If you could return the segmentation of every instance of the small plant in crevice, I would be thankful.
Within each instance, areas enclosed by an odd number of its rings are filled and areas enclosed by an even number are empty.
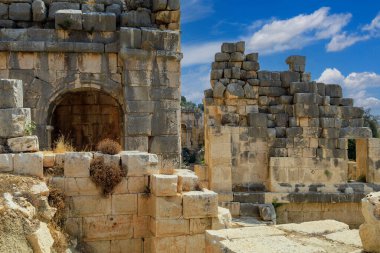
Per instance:
[[[121,145],[117,142],[113,140],[109,139],[104,139],[98,143],[96,147],[96,151],[100,152],[104,154],[115,155],[122,151],[122,149]]]
[[[48,202],[50,206],[56,208],[57,210],[53,218],[53,223],[57,225],[59,227],[63,227],[66,219],[65,216],[65,206],[66,208],[65,199],[65,195],[63,191],[57,188],[50,188],[49,191]]]
[[[329,170],[325,170],[324,172],[325,176],[329,179],[331,179],[332,175],[332,174]]]
[[[65,20],[60,24],[59,25],[62,29],[67,30],[72,26],[73,22],[71,20],[67,19]]]
[[[106,164],[103,157],[97,157],[91,162],[90,169],[90,176],[92,181],[98,186],[102,188],[104,197],[112,193],[114,189],[122,180],[125,174],[120,167],[114,164]]]
[[[34,134],[36,130],[36,123],[33,121],[31,121],[31,122],[25,125],[25,127],[24,131],[27,136],[30,136]]]

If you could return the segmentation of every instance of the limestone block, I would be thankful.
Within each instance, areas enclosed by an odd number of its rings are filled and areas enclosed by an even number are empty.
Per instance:
[[[236,52],[236,44],[234,43],[223,43],[221,49],[223,53],[231,53]]]
[[[83,13],[99,13],[104,12],[105,6],[104,8],[104,4],[82,4],[81,9]]]
[[[214,87],[213,92],[213,96],[216,98],[224,98],[224,93],[226,89],[226,88],[221,82],[217,82],[215,86]]]
[[[137,214],[138,209],[137,208],[137,194],[113,194],[112,197],[112,213],[113,215],[120,214]]]
[[[25,135],[25,129],[28,124],[30,124],[31,120],[31,110],[26,108],[13,108],[11,109],[0,109],[0,126],[2,126],[0,129],[0,138],[6,138],[19,137]]]
[[[104,240],[127,239],[133,237],[133,215],[115,215],[111,216],[86,217],[83,220],[83,230],[84,238],[88,240]]]
[[[0,3],[0,19],[4,19],[2,20],[8,19],[8,5],[3,3]]]
[[[145,114],[141,115],[139,114],[137,115],[129,115],[127,116],[127,120],[128,124],[127,125],[127,131],[128,135],[134,136],[135,135],[151,135],[152,127],[152,115]]]
[[[153,208],[153,202],[154,200],[152,195],[147,193],[140,193],[142,194],[138,194],[138,216],[152,216],[154,215]]]
[[[107,215],[111,214],[111,198],[105,198],[98,194],[99,195],[85,196],[75,196],[71,197],[68,201],[70,210],[69,217],[79,217],[94,216]]]
[[[23,107],[23,85],[21,80],[9,79],[0,79],[0,109],[15,108],[19,108]]]
[[[185,169],[178,169],[180,170],[175,170],[175,172],[174,174],[178,176],[178,192],[193,191],[197,190],[198,186],[198,178],[193,171]]]
[[[310,82],[293,82],[291,83],[290,84],[290,94],[295,95],[293,94],[300,93],[316,93],[317,91],[317,87],[316,83]]]
[[[280,87],[259,87],[259,95],[262,96],[268,96],[279,97],[284,95],[287,94],[286,90],[284,88]]]
[[[55,165],[55,159],[56,155],[53,153],[45,153],[43,159],[43,167],[46,168],[53,168]]]
[[[350,139],[361,138],[367,139],[365,138],[372,138],[372,132],[370,128],[364,127],[356,128],[346,127],[348,128],[344,128],[340,129],[340,138],[346,138]]]
[[[110,252],[111,245],[111,241],[107,240],[102,241],[98,240],[100,241],[88,241],[87,240],[85,249],[88,250],[93,253],[97,253]]]
[[[113,13],[118,17],[121,13],[122,9],[120,4],[114,3],[115,4],[108,5],[106,8],[106,12],[109,13]]]
[[[334,84],[329,84],[325,86],[325,95],[330,97],[333,98],[342,98],[343,95],[342,88],[340,85]]]
[[[258,91],[258,87],[254,87],[248,84],[247,83],[244,87],[245,97],[251,99],[258,99],[259,95]]]
[[[13,153],[28,152],[35,152],[39,151],[39,144],[38,137],[36,136],[27,136],[23,137],[11,138],[7,140],[7,144],[10,149]]]
[[[99,157],[103,158],[105,164],[110,165],[116,166],[120,166],[121,162],[121,158],[119,154],[113,155],[104,154],[100,153],[94,153],[94,158],[98,158]]]
[[[260,66],[258,62],[254,61],[244,61],[242,65],[242,69],[244,70],[251,71],[258,71],[260,68]]]
[[[299,72],[303,73],[305,71],[306,57],[302,56],[289,56],[286,60],[286,64],[290,65],[289,66],[289,70],[292,71]]]
[[[80,10],[80,5],[79,3],[61,2],[51,2],[49,6],[49,12],[48,19],[51,20],[49,21],[54,20],[56,12],[59,10]]]
[[[41,22],[46,20],[47,14],[47,9],[44,1],[40,0],[34,0],[32,4],[33,21]]]
[[[229,55],[231,54],[225,53],[216,53],[215,56],[215,61],[218,62],[225,62],[229,61],[231,56]],[[220,69],[218,68],[212,68],[215,69]]]
[[[372,193],[368,194],[365,198],[363,198],[361,203],[362,205],[362,213],[365,219],[365,223],[360,226],[359,232],[363,246],[363,248],[366,252],[370,252],[379,253],[380,251],[380,241],[378,240],[378,236],[380,233],[380,192],[375,192],[377,193]]]
[[[13,159],[14,155],[12,154],[0,154],[0,172],[9,172],[13,171]]]
[[[148,176],[142,176],[140,177],[128,177],[128,192],[131,193],[145,193],[148,188]]]
[[[141,48],[141,44],[142,34],[140,29],[135,28],[131,28],[121,27],[120,30],[120,43],[121,48],[129,48],[136,49]]]
[[[28,3],[11,3],[9,6],[9,17],[11,20],[20,21],[31,21],[32,17],[31,9],[31,5]]]
[[[168,51],[177,51],[179,47],[179,33],[175,31],[162,31],[155,29],[146,28],[142,28],[142,48],[147,49],[165,50]]]
[[[158,237],[164,237],[173,236],[186,235],[190,233],[190,220],[181,218],[177,219],[157,219],[151,218],[150,225],[150,229],[153,234],[154,235]]]
[[[92,153],[86,152],[75,152],[71,153],[67,153],[65,154],[64,165],[64,175],[67,177],[89,177],[90,175],[90,165],[93,157]]]
[[[267,114],[263,113],[248,113],[247,117],[248,119],[248,125],[252,127],[267,127],[267,123],[268,119],[267,118]]]
[[[124,240],[112,240],[111,243],[111,253],[116,253],[123,252],[127,249],[131,252],[138,253],[142,253],[143,245],[142,246],[143,242],[142,239],[128,239]],[[105,252],[107,251],[102,251]]]
[[[240,202],[222,202],[221,205],[221,207],[227,208],[230,212],[232,217],[239,217],[240,215]]]
[[[157,219],[178,219],[182,217],[183,210],[182,205],[182,198],[180,194],[175,195],[177,196],[167,197],[159,197],[153,196],[152,201],[152,216]]]
[[[243,53],[239,52],[235,52],[231,53],[231,59],[229,59],[233,62],[243,62],[245,59],[245,55]],[[248,69],[251,70],[256,70],[254,69]]]
[[[205,235],[203,234],[198,234],[200,235],[195,235],[187,236],[186,239],[186,253],[197,252],[205,252],[206,247],[205,243]]]
[[[140,9],[138,10],[134,10],[123,13],[120,17],[121,17],[121,26],[132,27],[150,27],[152,26],[151,17],[151,12],[146,9]]]
[[[208,179],[208,168],[206,166],[200,165],[194,165],[194,171],[196,175],[200,181],[203,181]]]
[[[150,252],[163,253],[171,252],[172,253],[181,253],[186,252],[186,236],[178,236],[174,237],[158,237],[147,240],[144,244],[144,251]]]
[[[153,153],[163,154],[164,153],[177,153],[180,149],[180,145],[179,138],[176,136],[156,136],[155,138],[154,136],[151,144],[150,151]]]
[[[55,29],[74,30],[82,30],[82,11],[78,10],[57,10],[55,14]]]
[[[28,153],[22,154],[15,154],[14,159],[14,172],[17,174],[24,174],[34,176],[43,177],[43,154],[41,153]]]
[[[65,186],[64,186],[66,196],[85,196],[98,195],[101,193],[101,189],[95,185],[95,183],[89,178],[65,178]]]
[[[272,221],[276,222],[276,212],[274,206],[271,204],[263,204],[258,206],[259,210],[260,216],[264,221]]]
[[[300,82],[300,74],[298,72],[286,71],[285,72],[281,72],[280,77],[282,83],[282,87],[290,87],[290,84],[293,82]]]
[[[83,28],[85,31],[89,31],[93,32],[94,31],[98,31],[111,32],[116,30],[116,15],[112,13],[97,13],[91,12],[89,13],[83,13],[82,18],[83,16]]]
[[[167,9],[170,10],[179,10],[180,8],[180,0],[168,0],[167,5]]]
[[[168,2],[168,0],[154,0],[152,1],[153,11],[161,11],[166,10]]]
[[[38,229],[32,233],[28,235],[26,235],[26,237],[33,249],[33,252],[40,253],[46,253],[51,252],[52,247],[54,243],[54,240],[51,234],[47,224],[43,222],[40,222],[39,225]]]
[[[147,153],[143,152],[131,151],[125,151],[120,153],[121,161],[123,170],[127,172],[128,177],[135,177],[147,175],[151,175],[159,172],[158,166],[158,159],[157,155]]]
[[[150,216],[143,216],[133,215],[133,220],[134,234],[134,238],[147,238],[152,236],[150,229]]]
[[[218,216],[212,219],[212,230],[214,230],[227,229],[232,227],[232,217],[230,212],[229,209],[220,207],[218,207]]]
[[[180,11],[178,10],[176,11],[164,11],[156,12],[155,15],[155,19],[156,23],[161,24],[178,23],[179,23],[180,19]]]
[[[294,103],[308,104],[309,105],[316,104],[317,102],[317,95],[312,93],[297,93],[295,94],[294,95]]]
[[[204,234],[206,230],[211,230],[212,226],[212,219],[214,218],[196,218],[194,219],[190,219],[190,234]]]
[[[152,175],[151,177],[150,188],[152,193],[156,196],[176,196],[177,194],[177,190],[178,176],[176,175]]]
[[[229,99],[240,98],[244,98],[244,94],[245,94],[244,90],[242,86],[236,83],[232,83],[228,85],[225,93],[225,97]]]
[[[184,218],[198,218],[213,217],[217,217],[218,213],[218,196],[215,192],[209,191],[199,192],[193,191],[191,192],[187,192],[183,194],[183,214]]]

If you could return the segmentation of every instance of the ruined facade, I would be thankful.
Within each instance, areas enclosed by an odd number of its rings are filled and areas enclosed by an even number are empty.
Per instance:
[[[181,140],[182,148],[186,148],[190,150],[198,150],[204,146],[204,117],[203,112],[193,109],[181,109]]]
[[[92,148],[101,138],[112,138],[121,143],[126,149],[146,151],[158,154],[161,159],[171,166],[177,166],[180,159],[180,61],[182,57],[180,50],[179,17],[180,19],[179,1],[174,0],[166,1],[48,1],[36,0],[32,1],[7,1],[0,4],[0,49],[0,78],[13,79],[21,79],[24,83],[24,105],[31,109],[31,119],[37,124],[37,133],[42,148],[50,148],[56,137],[62,134],[71,139],[74,145],[80,150],[86,147]]]
[[[215,62],[212,63],[211,82],[212,89],[205,91],[205,154],[207,179],[211,190],[218,191],[220,201],[235,201],[227,204],[232,210],[241,203],[270,203],[274,202],[287,203],[352,203],[353,213],[358,212],[357,206],[364,193],[379,188],[375,183],[380,183],[376,177],[378,169],[374,162],[378,160],[373,154],[373,146],[377,146],[379,139],[372,139],[371,129],[363,127],[363,108],[353,107],[353,99],[343,97],[340,85],[312,82],[310,73],[305,72],[306,58],[301,56],[290,56],[285,60],[289,67],[289,71],[261,71],[257,53],[245,54],[245,42],[223,44],[221,52],[215,55]],[[350,165],[349,171],[347,150],[349,139],[357,139],[358,161]],[[348,184],[349,174],[367,176],[367,185]],[[346,190],[352,193],[348,199],[342,195]]]

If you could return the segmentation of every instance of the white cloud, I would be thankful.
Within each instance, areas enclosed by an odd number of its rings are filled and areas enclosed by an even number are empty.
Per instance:
[[[210,88],[210,65],[200,65],[200,66],[189,68],[184,68],[182,72],[182,95],[186,97],[190,101],[197,103],[201,103],[204,96],[203,91]]]
[[[361,72],[359,73],[355,72],[351,73],[345,77],[338,69],[334,68],[327,68],[321,75],[317,81],[322,82],[329,84],[340,84],[344,88],[345,96],[349,97],[354,98],[356,106],[374,109],[380,111],[380,99],[379,99],[372,95],[369,95],[369,88],[380,87],[380,75],[372,72]]]
[[[209,42],[211,43],[206,43],[198,45],[183,45],[182,50],[184,55],[184,59],[182,61],[182,66],[186,66],[200,64],[204,64],[208,63],[211,64],[214,60],[215,53],[220,52],[222,42]]]
[[[181,3],[181,7],[182,13],[181,22],[184,24],[192,22],[203,19],[209,15],[214,12],[213,4],[213,0],[182,0]]]
[[[370,35],[350,35],[346,33],[341,33],[343,34],[338,34],[334,36],[333,37],[326,47],[327,51],[329,52],[333,52],[340,51],[357,43],[357,42],[364,41],[370,39]]]
[[[367,31],[373,34],[375,34],[379,32],[380,30],[380,12],[372,21],[370,24],[364,26],[363,29],[365,31]]]
[[[323,7],[308,15],[302,14],[292,18],[284,20],[275,20],[266,24],[259,30],[252,35],[247,37],[247,48],[256,51],[263,53],[271,53],[284,51],[292,49],[300,49],[318,40],[322,40],[329,39],[341,32],[343,28],[348,24],[351,18],[352,14],[329,14],[329,8]]]
[[[294,49],[301,49],[306,46],[321,40],[331,39],[335,36],[341,33],[343,29],[351,19],[351,14],[329,14],[329,8],[323,7],[308,15],[302,14],[292,18],[284,20],[271,19],[267,21],[260,20],[255,22],[247,29],[250,34],[242,36],[238,39],[247,41],[247,50],[258,52],[262,54],[269,54]],[[183,48],[184,56],[183,65],[187,66],[212,62],[215,53],[220,51],[220,47],[223,41],[210,42],[195,44],[184,44]]]

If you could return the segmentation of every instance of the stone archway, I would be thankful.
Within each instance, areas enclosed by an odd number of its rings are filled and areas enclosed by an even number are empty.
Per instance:
[[[54,128],[52,135],[53,141],[62,135],[71,141],[73,146],[79,151],[84,150],[94,150],[97,143],[106,138],[112,139],[123,145],[123,113],[119,104],[116,99],[101,91],[92,89],[79,90],[68,92],[63,95],[54,101],[55,106],[51,115],[51,124]]]

